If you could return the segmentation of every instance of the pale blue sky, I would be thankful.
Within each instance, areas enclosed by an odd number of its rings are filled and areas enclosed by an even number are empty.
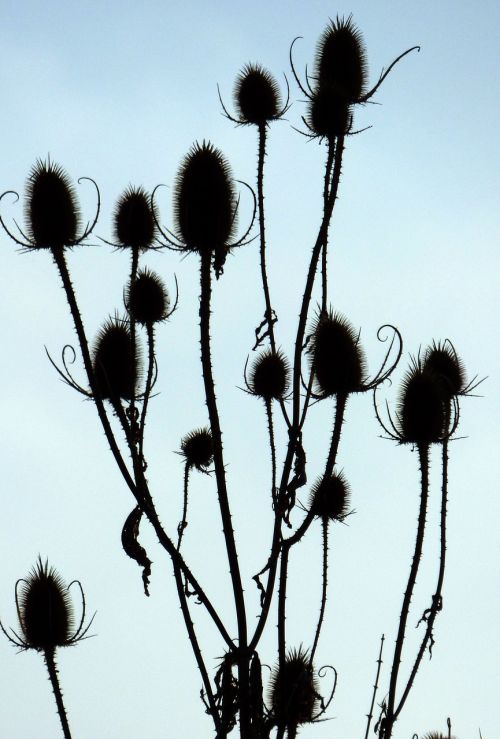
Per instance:
[[[499,379],[498,222],[498,4],[493,2],[368,2],[184,2],[0,2],[1,155],[0,190],[22,188],[34,160],[49,154],[73,177],[92,176],[100,185],[103,211],[95,234],[109,238],[113,203],[127,185],[171,185],[182,157],[195,140],[209,139],[225,152],[238,179],[254,182],[255,131],[235,127],[221,116],[216,84],[231,107],[234,78],[245,62],[260,61],[282,81],[287,73],[293,103],[286,120],[271,127],[266,175],[271,284],[279,317],[278,342],[290,354],[306,265],[318,224],[324,149],[293,131],[304,111],[287,63],[290,42],[299,34],[295,57],[299,71],[312,62],[317,39],[330,17],[352,13],[366,40],[371,80],[403,50],[419,43],[423,49],[402,61],[382,86],[376,102],[359,113],[356,126],[373,128],[349,140],[332,232],[331,286],[333,303],[359,327],[373,372],[384,354],[374,335],[381,323],[396,323],[405,339],[405,356],[397,376],[402,376],[408,356],[434,339],[451,338],[471,375],[489,376],[481,387],[482,399],[464,399],[458,441],[451,446],[448,571],[433,660],[425,661],[398,726],[398,738],[445,727],[449,715],[457,737],[498,737],[498,519]],[[42,553],[69,579],[81,578],[98,637],[60,654],[60,671],[75,739],[184,739],[212,734],[198,697],[200,683],[181,620],[170,565],[145,526],[144,539],[153,562],[150,600],[143,596],[139,569],[120,550],[121,526],[133,504],[109,453],[93,407],[61,384],[45,357],[44,344],[55,358],[74,335],[57,275],[48,254],[19,254],[6,236],[0,234],[1,379],[4,390],[2,523],[0,529],[0,618],[15,626],[13,587]],[[418,502],[417,454],[381,439],[369,396],[350,402],[339,460],[352,486],[356,515],[332,533],[331,594],[317,661],[339,669],[339,686],[326,723],[301,731],[303,738],[363,737],[381,632],[388,637],[380,700],[385,690],[402,594],[409,568]],[[258,604],[251,577],[265,562],[270,534],[265,418],[261,404],[241,393],[242,371],[262,310],[256,245],[231,255],[215,294],[214,353],[235,524],[250,608]],[[197,260],[166,253],[148,260],[173,289],[175,271],[180,285],[180,309],[158,336],[160,394],[152,401],[148,441],[150,479],[165,526],[174,531],[180,514],[182,466],[176,450],[184,433],[206,422],[198,364],[197,321]],[[0,639],[0,735],[10,739],[53,739],[61,731],[40,656],[20,654]],[[192,491],[193,518],[186,533],[185,550],[230,624],[233,613],[213,483],[196,478]],[[77,248],[69,257],[89,336],[121,303],[128,262],[105,246]],[[312,531],[294,557],[289,599],[289,644],[310,643],[319,605],[320,529]],[[424,563],[410,620],[410,633],[435,587],[438,500],[435,477]],[[313,482],[321,467],[330,429],[330,407],[313,408],[307,430],[309,478]],[[209,665],[215,665],[222,648],[200,612],[200,628]],[[274,614],[261,654],[263,662],[275,662]],[[158,200],[164,222],[171,223],[171,189],[161,189]],[[94,193],[85,182],[79,188],[86,218],[93,213]],[[22,221],[22,206],[6,199],[1,213]],[[250,205],[243,195],[242,220]],[[411,633],[408,654],[416,647]]]

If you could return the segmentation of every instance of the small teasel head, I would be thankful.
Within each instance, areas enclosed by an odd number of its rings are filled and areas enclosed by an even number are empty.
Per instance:
[[[314,80],[319,88],[326,86],[332,88],[349,103],[355,103],[365,94],[367,85],[367,66],[365,45],[361,33],[352,20],[352,15],[346,19],[338,17],[327,26],[319,41],[317,50],[314,73]]]
[[[423,357],[422,364],[424,369],[435,374],[441,379],[444,394],[450,400],[454,397],[467,393],[467,384],[464,364],[457,354],[453,346],[449,340],[442,342],[433,342],[432,346],[428,347]]]
[[[252,394],[262,398],[266,402],[283,399],[289,387],[289,378],[290,370],[288,361],[281,351],[272,351],[271,349],[263,352],[257,357],[251,369],[248,385],[249,390]]]
[[[282,111],[281,97],[278,85],[272,74],[258,64],[248,64],[243,68],[236,81],[234,95],[234,100],[240,122],[244,124],[251,124],[262,126],[270,121],[279,117]]]
[[[307,651],[300,648],[288,652],[283,664],[275,668],[271,676],[269,695],[272,717],[276,725],[296,729],[298,725],[313,722],[318,705],[319,695],[313,670]]]
[[[93,351],[93,364],[95,387],[95,391],[101,399],[106,399],[116,402],[120,399],[129,400],[135,397],[140,376],[141,365],[137,347],[133,347],[130,330],[127,322],[116,317],[107,321],[103,326],[96,339]]]
[[[229,166],[221,152],[209,143],[195,144],[185,158],[177,176],[174,198],[174,211],[177,234],[184,250],[197,252],[201,255],[216,254],[220,259],[223,252],[228,250],[231,239],[236,229],[236,199],[233,181]]]
[[[350,512],[350,501],[351,495],[349,486],[347,481],[342,473],[334,473],[328,478],[319,478],[313,486],[311,490],[309,505],[310,509],[316,517],[329,521],[338,521],[342,522]]]
[[[213,461],[214,450],[212,433],[208,428],[204,427],[192,431],[181,439],[181,453],[189,467],[195,467],[198,471],[206,472]]]
[[[65,246],[70,246],[78,242],[77,234],[80,222],[80,211],[73,185],[63,168],[49,160],[45,162],[39,159],[32,169],[27,180],[25,207],[25,217],[29,247],[37,249],[41,248],[60,249]]]
[[[402,383],[398,403],[397,417],[399,426],[397,430],[401,443],[420,444],[426,445],[439,442],[446,438],[448,431],[447,427],[448,415],[446,411],[446,396],[443,390],[443,382],[439,375],[425,368],[418,360],[414,360]]]
[[[157,233],[155,215],[150,197],[142,187],[128,187],[117,201],[113,217],[114,236],[119,247],[127,247],[138,250],[145,250],[153,246]]]
[[[162,280],[159,275],[147,269],[138,272],[136,277],[132,283],[128,285],[125,296],[125,302],[127,310],[132,318],[142,325],[151,326],[156,323],[166,320],[169,314],[170,299],[168,293]]]
[[[312,332],[311,365],[319,396],[325,397],[345,395],[362,391],[364,387],[366,360],[359,342],[359,337],[349,322],[343,317],[330,311],[319,315]]]
[[[337,87],[333,85],[323,84],[312,95],[308,104],[308,113],[306,124],[314,136],[331,141],[338,137],[346,135],[351,130],[352,118],[351,107]]]

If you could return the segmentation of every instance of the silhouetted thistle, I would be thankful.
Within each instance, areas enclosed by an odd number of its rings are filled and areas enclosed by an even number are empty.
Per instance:
[[[234,101],[238,114],[239,122],[261,126],[281,115],[281,98],[278,85],[272,74],[260,65],[248,64],[241,71],[236,81],[234,96]]]
[[[49,160],[45,162],[38,160],[32,169],[27,181],[25,207],[25,219],[27,227],[27,234],[32,248],[52,248],[57,249],[77,243],[77,233],[80,221],[80,213],[74,188],[69,177],[63,168]]]
[[[140,324],[150,326],[156,323],[167,320],[170,302],[168,293],[161,278],[155,273],[145,268],[139,272],[133,282],[127,288],[125,299],[125,303],[128,311],[131,317]]]
[[[214,254],[221,256],[227,250],[232,237],[236,229],[236,201],[234,187],[229,165],[220,151],[207,142],[202,144],[195,144],[182,163],[176,182],[174,200],[174,211],[176,226],[182,250],[197,252],[201,255]]]
[[[351,127],[352,119],[351,109],[344,95],[334,86],[322,84],[310,98],[306,123],[311,132],[316,136],[330,140],[348,133]]]
[[[343,521],[349,513],[350,505],[350,490],[347,481],[342,473],[335,473],[326,479],[324,477],[317,480],[312,487],[310,496],[309,507],[315,516],[325,520],[334,521]]]
[[[457,396],[467,392],[467,387],[465,369],[463,362],[458,356],[452,344],[448,341],[434,343],[425,352],[422,363],[423,369],[435,374],[442,382],[442,388],[445,395],[449,400]]]
[[[398,404],[397,416],[399,423],[399,434],[401,443],[420,444],[432,444],[440,441],[447,435],[446,420],[447,416],[442,381],[438,375],[423,368],[417,361],[411,366],[402,382]]]
[[[115,402],[120,399],[129,400],[135,397],[140,373],[140,363],[137,348],[133,349],[129,326],[123,321],[114,317],[106,322],[97,336],[93,353],[93,367],[96,392],[100,398]]]
[[[307,651],[300,648],[288,653],[282,665],[275,668],[271,676],[269,696],[273,721],[279,727],[286,727],[288,731],[292,730],[294,736],[298,725],[312,722],[314,718],[318,704],[319,696],[312,666]]]
[[[135,188],[129,187],[122,195],[117,203],[113,217],[114,233],[118,246],[131,248],[139,250],[146,250],[152,246],[156,237],[156,223],[149,196],[142,187]]]
[[[367,85],[367,70],[366,51],[361,32],[354,24],[350,14],[347,19],[337,17],[335,21],[331,21],[320,38],[317,49],[314,72],[314,82],[321,87],[325,85],[334,89],[349,103],[355,103],[364,95]]]
[[[425,734],[422,738],[423,739],[457,739],[453,736],[448,735],[450,734],[445,735],[441,732],[436,732],[432,731],[430,732]]]
[[[335,395],[346,395],[364,390],[365,360],[363,351],[359,343],[359,337],[349,322],[342,316],[329,312],[318,317],[312,333],[311,364],[319,394],[323,397],[327,397]]]
[[[289,379],[290,369],[287,359],[281,351],[276,351],[268,350],[261,353],[256,359],[250,372],[248,387],[251,393],[262,398],[267,402],[274,399],[278,400],[283,398],[287,391],[289,386]]]
[[[191,432],[184,437],[181,442],[181,453],[185,458],[188,466],[193,466],[200,471],[206,471],[212,463],[214,450],[212,434],[208,428],[200,428]]]

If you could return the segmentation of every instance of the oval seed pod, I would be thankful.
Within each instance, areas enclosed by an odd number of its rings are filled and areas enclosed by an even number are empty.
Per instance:
[[[448,342],[437,342],[426,350],[423,360],[423,369],[435,374],[442,379],[443,387],[443,391],[450,401],[452,397],[462,394],[466,386],[465,371],[463,363],[457,355],[452,345]]]
[[[239,75],[236,82],[234,96],[235,105],[241,122],[260,126],[277,117],[281,108],[280,93],[278,85],[272,74],[260,65],[247,64]]]
[[[140,363],[137,351],[133,350],[129,326],[123,321],[115,318],[107,321],[102,328],[96,340],[93,352],[93,366],[96,392],[101,399],[108,399],[114,402],[119,399],[130,400],[135,396],[140,374]]]
[[[155,323],[163,321],[167,318],[170,302],[168,293],[161,278],[153,272],[146,269],[139,271],[133,283],[128,286],[125,298],[126,307],[131,317],[139,323],[143,325],[152,325]]]
[[[325,85],[335,87],[348,103],[354,103],[360,99],[366,90],[367,82],[367,70],[366,51],[363,39],[359,29],[353,24],[351,15],[346,19],[337,17],[336,21],[331,21],[319,40],[316,56],[315,67],[315,79],[319,87]]]
[[[313,513],[317,517],[334,521],[343,521],[349,512],[350,504],[350,490],[346,478],[340,473],[334,473],[327,479],[323,478],[319,478],[313,486],[311,492],[309,506]]]
[[[174,212],[177,232],[185,250],[197,252],[201,254],[209,254],[229,248],[229,243],[236,228],[236,205],[234,187],[229,166],[221,152],[210,144],[205,142],[201,145],[195,144],[183,161],[176,181],[174,199]]]
[[[278,665],[271,675],[269,696],[272,713],[276,725],[296,728],[298,725],[311,722],[316,712],[318,700],[318,692],[312,666],[309,660],[308,653],[301,648],[288,652],[281,670]]]
[[[181,442],[181,453],[185,458],[188,465],[193,466],[200,471],[205,471],[212,464],[214,451],[211,431],[207,427],[197,429],[184,436]]]
[[[114,235],[119,246],[142,250],[150,248],[154,242],[157,230],[154,215],[149,196],[142,187],[134,188],[129,186],[118,200],[113,216]]]
[[[329,313],[318,318],[313,330],[311,356],[311,365],[319,392],[324,397],[335,395],[345,395],[362,390],[366,364],[363,351],[359,343],[359,339],[350,323],[341,315]]]
[[[17,603],[21,630],[26,648],[32,648],[38,650],[50,650],[72,643],[74,626],[73,607],[65,584],[59,574],[52,568],[48,568],[48,561],[43,564],[40,558],[26,580],[21,580],[21,586]]]
[[[49,161],[38,160],[31,171],[26,185],[25,218],[30,245],[34,248],[46,248],[59,249],[65,246],[71,246],[77,239],[77,232],[80,220],[80,213],[73,185],[65,171],[58,165]]]
[[[274,352],[270,349],[261,353],[256,359],[250,372],[249,387],[253,394],[262,398],[267,402],[273,399],[281,399],[287,392],[289,385],[289,365],[287,360],[281,351]]]
[[[319,137],[326,138],[330,140],[343,135],[347,134],[350,129],[352,116],[350,107],[345,98],[336,87],[327,84],[321,86],[314,93],[309,102],[309,109],[307,119],[307,124],[313,133]]]
[[[401,388],[397,414],[400,427],[399,432],[402,443],[423,444],[429,444],[441,441],[446,433],[446,420],[447,416],[443,383],[437,374],[424,370],[417,362],[407,373]]]

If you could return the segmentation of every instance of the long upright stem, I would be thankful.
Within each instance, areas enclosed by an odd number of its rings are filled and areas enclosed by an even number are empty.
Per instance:
[[[424,538],[429,487],[429,444],[419,444],[418,449],[421,473],[421,490],[420,507],[414,553],[409,576],[403,600],[392,666],[386,716],[382,726],[382,739],[390,739],[394,723],[396,719],[395,710],[395,705],[397,682],[409,610],[421,558]]]
[[[323,517],[322,522],[323,544],[322,593],[320,611],[313,644],[310,655],[310,664],[312,665],[317,647],[324,618],[326,604],[328,581],[328,528],[329,522],[327,517]]]
[[[65,739],[71,739],[71,734],[59,682],[57,669],[55,661],[55,649],[46,649],[44,652],[44,657],[56,702],[57,709]]]
[[[266,142],[266,124],[264,123],[258,126],[259,134],[258,159],[257,184],[257,196],[260,244],[260,257],[262,282],[265,301],[265,320],[272,350],[275,351],[274,325],[274,318],[269,289],[266,264],[266,247],[265,224],[264,199],[264,192],[263,185]]]

